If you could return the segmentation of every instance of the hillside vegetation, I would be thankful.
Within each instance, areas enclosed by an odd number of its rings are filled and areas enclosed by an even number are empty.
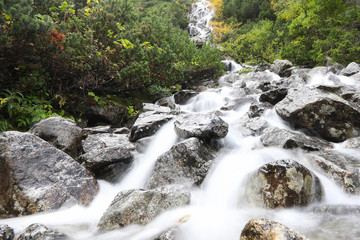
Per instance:
[[[27,129],[31,123],[55,114],[68,115],[67,110],[75,102],[89,98],[105,105],[110,101],[120,106],[128,107],[132,111],[136,92],[142,91],[141,95],[150,96],[157,93],[169,93],[185,80],[184,73],[210,69],[221,74],[221,52],[209,44],[199,48],[192,42],[186,29],[188,25],[187,14],[192,2],[185,0],[178,1],[136,0],[0,0],[0,102],[0,130],[13,129]]]
[[[324,64],[331,60],[339,63],[346,64],[353,61],[360,62],[360,10],[358,1],[345,0],[224,0],[213,0],[215,6],[219,8],[214,26],[220,26],[216,31],[218,35],[217,38],[226,49],[226,53],[240,62],[261,63],[273,62],[276,58],[287,59],[298,65],[312,66]]]

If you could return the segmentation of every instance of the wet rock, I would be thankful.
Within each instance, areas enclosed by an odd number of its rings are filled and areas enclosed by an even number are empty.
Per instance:
[[[114,134],[129,134],[130,132],[130,130],[128,128],[124,127],[120,128],[115,128],[110,131],[110,133],[112,132]]]
[[[59,116],[55,117],[51,117],[44,120],[36,124],[30,129],[30,133],[31,133],[47,141],[56,147],[74,157],[78,156],[78,151],[82,136],[82,129],[77,126],[75,121],[71,119],[66,119]]]
[[[64,205],[83,204],[88,205],[98,191],[98,184],[91,174],[82,166],[68,155],[36,136],[29,133],[22,133],[14,131],[0,133],[0,215],[26,215],[52,209],[56,209]]]
[[[324,150],[324,151],[313,153],[307,155],[308,162],[318,167],[324,171],[328,177],[339,184],[347,193],[356,195],[360,195],[360,158],[339,152],[335,150]]]
[[[277,222],[266,219],[253,219],[248,222],[244,228],[241,233],[240,240],[308,240],[308,238],[301,234],[291,229],[284,225]]]
[[[360,137],[356,137],[358,138],[352,138],[347,140],[346,144],[346,148],[355,148],[360,149]]]
[[[153,188],[170,184],[181,184],[189,186],[196,185],[200,185],[204,179],[209,169],[213,162],[214,154],[212,151],[197,138],[189,138],[175,145],[168,151],[163,154],[158,158],[148,182],[148,187]]]
[[[133,155],[131,151],[135,150],[134,144],[129,141],[127,135],[123,134],[118,134],[103,133],[99,134],[90,135],[84,140],[82,145],[84,152],[79,158],[79,162],[81,162],[85,167],[89,169],[94,173],[97,178],[104,179],[110,179],[112,182],[117,180],[121,175],[121,174],[125,173],[132,163]],[[112,177],[109,176],[114,176],[114,180]]]
[[[152,140],[153,140],[154,137],[152,136],[150,137],[148,137],[142,138],[136,141],[135,146],[136,150],[140,153],[144,153]]]
[[[247,114],[250,118],[260,117],[264,114],[265,110],[273,108],[272,107],[272,105],[268,103],[264,103],[252,102],[249,108],[249,110]]]
[[[299,74],[292,75],[288,78],[287,78],[283,81],[279,87],[282,88],[300,88],[306,84],[307,78],[305,74],[306,73],[304,70],[304,73],[300,72]]]
[[[208,139],[217,138],[222,138],[226,136],[228,132],[228,124],[220,118],[214,114],[190,113],[179,116],[175,121],[174,124],[176,134],[181,138],[185,138],[196,137]]]
[[[353,75],[360,72],[360,68],[359,64],[358,64],[354,62],[353,62],[349,64],[348,63],[347,67],[342,70],[341,69],[340,75],[349,76]]]
[[[259,101],[262,102],[266,102],[270,103],[274,105],[281,101],[282,100],[286,97],[287,93],[288,90],[285,88],[281,88],[279,89],[272,90],[262,93],[260,96]]]
[[[335,147],[330,143],[316,137],[311,137],[304,134],[299,133],[286,130],[275,127],[269,127],[264,130],[262,135],[260,139],[264,146],[274,146],[281,147],[286,149],[299,148],[310,151],[317,151],[322,149],[331,148]]]
[[[160,128],[162,126],[174,117],[172,113],[170,108],[166,107],[159,106],[154,104],[144,104],[143,107],[142,113],[140,114],[130,130],[130,135],[129,137],[130,141],[134,142],[141,138],[150,136],[156,133]]]
[[[284,119],[295,124],[296,127],[303,127],[312,131],[318,134],[325,139],[336,142],[340,142],[345,140],[350,137],[355,133],[354,128],[360,126],[360,111],[349,104],[349,102],[334,94],[329,94],[314,88],[303,87],[299,89],[290,89],[286,97],[275,106],[276,112]]]
[[[282,60],[276,59],[270,67],[270,71],[275,73],[279,75],[281,77],[289,77],[291,74],[291,67],[293,67],[292,63],[290,61],[286,60]]]
[[[236,110],[245,105],[246,104],[256,102],[256,100],[254,98],[250,97],[242,97],[244,98],[235,99],[227,103],[222,107],[221,106],[221,110],[226,111],[232,110]]]
[[[140,189],[126,190],[121,192],[117,195],[101,218],[98,226],[100,230],[111,230],[116,229],[133,224],[145,225],[151,221],[157,216],[166,211],[172,209],[185,206],[190,203],[190,191],[186,188],[180,185],[168,185],[160,188],[149,190]]]
[[[0,224],[0,240],[13,240],[15,235],[14,232],[14,230],[7,225],[5,224]]]
[[[176,92],[173,97],[176,104],[186,104],[187,101],[191,98],[199,94],[198,92],[191,90],[183,90]]]
[[[309,205],[314,202],[320,201],[322,197],[322,188],[319,180],[312,172],[302,165],[292,160],[279,160],[264,165],[261,167],[255,173],[251,175],[246,186],[246,196],[249,204],[263,207],[272,208],[272,209],[282,207],[288,208],[293,207],[304,207]]]
[[[23,233],[19,236],[17,240],[66,240],[71,239],[66,235],[64,234],[54,230],[52,230],[45,226],[41,224],[33,224],[29,226],[28,226]]]
[[[243,136],[253,136],[260,135],[262,131],[268,127],[268,124],[266,120],[262,117],[250,117],[246,115],[245,115],[239,119],[239,124],[237,127],[238,131],[239,130]]]

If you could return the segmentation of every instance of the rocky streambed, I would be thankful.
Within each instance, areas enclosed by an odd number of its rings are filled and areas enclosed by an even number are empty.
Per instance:
[[[360,65],[352,63],[345,67],[338,64],[310,69],[295,67],[287,60],[276,60],[272,65],[254,68],[247,74],[231,72],[221,78],[218,84],[211,82],[201,87],[177,92],[174,96],[159,100],[156,104],[145,103],[131,129],[106,126],[79,128],[73,120],[55,117],[41,121],[26,133],[12,131],[0,133],[0,215],[6,219],[0,220],[0,239],[243,239],[355,239],[359,238],[360,199]]]

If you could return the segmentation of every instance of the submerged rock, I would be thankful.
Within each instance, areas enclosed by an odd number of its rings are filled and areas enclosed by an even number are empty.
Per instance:
[[[0,240],[13,240],[15,235],[14,232],[14,230],[7,225],[5,224],[0,224]]]
[[[351,138],[347,140],[346,144],[346,148],[349,148],[360,149],[360,137],[355,137],[357,138]]]
[[[113,182],[119,179],[126,171],[130,166],[132,162],[133,156],[131,151],[135,150],[135,146],[128,140],[128,136],[124,134],[116,134],[103,133],[99,134],[90,135],[84,140],[82,145],[85,153],[79,157],[79,161],[87,168],[93,172],[97,178],[109,180]]]
[[[267,219],[253,219],[248,222],[244,228],[241,233],[240,240],[308,240],[308,238],[302,234],[298,233],[284,225],[274,221]]]
[[[275,106],[277,113],[286,120],[293,123],[298,127],[303,127],[312,131],[318,134],[325,139],[336,142],[340,142],[345,140],[355,134],[354,127],[360,126],[360,111],[349,104],[349,102],[334,94],[326,93],[318,89],[305,87],[298,89],[290,89],[287,96]]]
[[[61,150],[67,153],[73,157],[77,157],[80,144],[82,137],[82,129],[76,125],[75,121],[71,119],[66,119],[58,116],[56,117],[51,117],[41,121],[33,126],[30,130],[30,134],[31,133],[37,136],[50,143]]]
[[[68,155],[36,136],[29,133],[22,133],[14,131],[0,133],[0,215],[26,215],[47,210],[54,209],[67,205],[80,204],[88,205],[98,191],[98,184],[91,174],[82,166]]]
[[[307,157],[310,163],[320,168],[325,172],[328,177],[338,183],[347,193],[359,195],[360,193],[360,158],[342,153],[335,150],[324,150],[324,151],[308,154]]]
[[[116,229],[133,224],[145,225],[162,213],[168,210],[184,206],[190,204],[190,191],[186,188],[180,185],[170,185],[162,187],[156,189],[148,190],[139,189],[127,190],[121,192],[117,195],[101,218],[98,226],[100,230],[111,230]]]
[[[246,186],[246,195],[248,202],[252,205],[260,206],[274,209],[280,207],[290,208],[291,207],[305,207],[316,201],[320,201],[322,197],[322,189],[320,181],[312,172],[302,165],[292,160],[280,160],[263,165],[253,174],[251,175]]]
[[[129,137],[130,141],[134,142],[141,138],[150,136],[156,133],[160,128],[162,126],[174,117],[172,113],[170,108],[157,105],[153,104],[144,104],[143,107],[142,113],[140,114],[130,130],[130,135]]]
[[[181,184],[190,186],[194,185],[200,185],[204,179],[213,161],[214,155],[198,138],[189,138],[173,146],[169,151],[164,153],[158,158],[153,171],[149,179],[148,186],[151,188],[162,186],[169,184]]]
[[[315,151],[327,148],[333,148],[332,144],[316,137],[311,137],[304,134],[299,133],[286,130],[275,127],[267,127],[263,132],[260,139],[264,146],[275,146],[285,148],[285,149],[300,148],[311,151]]]
[[[185,114],[180,116],[176,119],[174,123],[175,129],[176,134],[181,138],[185,138],[196,137],[207,139],[218,138],[222,138],[226,136],[228,132],[228,124],[220,118],[214,114],[191,113],[189,114]]]
[[[52,230],[41,224],[33,224],[29,226],[28,226],[23,233],[19,236],[17,240],[66,240],[71,239],[66,235],[64,234],[54,230]]]

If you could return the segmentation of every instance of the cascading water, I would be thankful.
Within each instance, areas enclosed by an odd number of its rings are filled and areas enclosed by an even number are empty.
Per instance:
[[[209,1],[205,0],[201,0],[193,4],[192,10],[190,14],[189,15],[189,30],[190,36],[201,42],[205,42],[208,41],[211,34],[212,28],[213,27],[209,24],[214,15],[214,11],[211,7],[211,5]]]
[[[330,219],[306,209],[279,209],[273,210],[251,207],[243,199],[242,189],[250,173],[257,169],[262,165],[280,159],[293,159],[312,170],[320,179],[324,188],[324,198],[320,204],[345,205],[359,205],[360,198],[347,195],[342,189],[307,162],[303,150],[289,150],[273,147],[264,148],[258,136],[244,136],[239,129],[239,119],[246,114],[251,104],[246,103],[236,110],[220,111],[221,107],[235,99],[239,94],[238,82],[234,79],[233,83],[221,88],[207,90],[190,99],[186,105],[179,106],[183,112],[209,112],[218,111],[222,119],[229,124],[229,131],[226,137],[221,140],[223,147],[218,154],[202,185],[193,189],[191,193],[191,204],[187,207],[168,211],[158,217],[146,226],[129,226],[122,229],[105,233],[97,233],[96,226],[103,213],[117,193],[125,189],[144,187],[151,171],[158,156],[169,149],[178,139],[173,128],[173,122],[164,125],[153,138],[146,152],[136,157],[132,170],[117,184],[112,185],[104,181],[100,181],[100,191],[89,207],[77,206],[52,212],[23,217],[0,220],[0,224],[7,224],[19,233],[32,223],[41,223],[64,232],[74,239],[80,240],[84,239],[105,240],[120,239],[143,240],[150,239],[172,226],[178,226],[177,240],[201,239],[214,240],[224,239],[231,240],[238,239],[244,226],[250,219],[258,217],[267,218],[280,222],[306,235],[311,239],[359,239],[360,215],[332,215]],[[290,130],[289,125],[280,118],[272,108],[264,112],[264,118],[268,125]],[[320,84],[337,85],[332,74],[315,76],[309,80],[308,85]],[[193,15],[206,16],[200,25],[206,26],[209,20],[208,13],[203,13],[201,9],[208,8],[206,1],[197,3],[198,10],[194,10]],[[336,144],[336,149],[354,156],[359,156],[359,150],[344,149],[343,144]],[[336,80],[345,85],[357,85],[351,78],[337,76]],[[188,220],[180,224],[178,220],[184,217]],[[246,83],[250,86],[257,83],[250,81]],[[258,99],[258,94],[252,94],[251,97]],[[273,79],[280,79],[277,75],[273,74]],[[239,66],[231,69],[237,71]]]

